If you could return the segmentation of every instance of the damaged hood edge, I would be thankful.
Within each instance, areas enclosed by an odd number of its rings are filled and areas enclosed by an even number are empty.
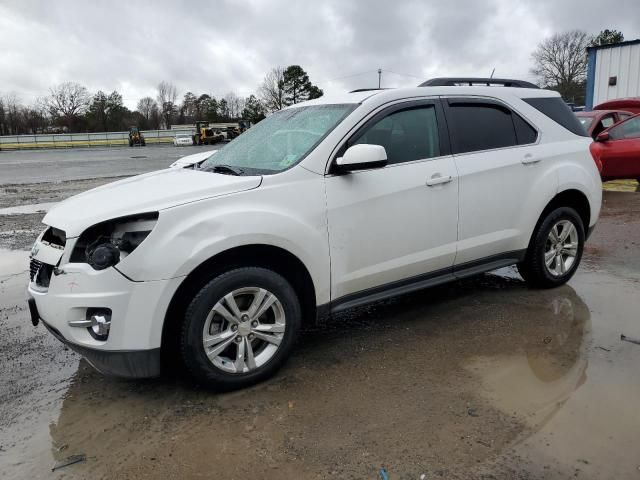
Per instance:
[[[76,237],[89,227],[101,222],[125,216],[148,212],[158,211],[183,204],[257,188],[262,182],[262,176],[233,176],[195,170],[170,168],[128,178],[99,187],[69,198],[55,205],[46,215],[43,220],[44,224],[63,230],[68,238]]]

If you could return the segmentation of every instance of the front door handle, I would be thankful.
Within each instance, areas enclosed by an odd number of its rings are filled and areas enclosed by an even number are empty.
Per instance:
[[[524,164],[534,164],[540,162],[541,159],[529,153],[525,154],[522,160],[523,165]]]
[[[442,176],[441,174],[437,173],[427,180],[426,183],[427,186],[432,186],[449,183],[453,180],[452,176]]]

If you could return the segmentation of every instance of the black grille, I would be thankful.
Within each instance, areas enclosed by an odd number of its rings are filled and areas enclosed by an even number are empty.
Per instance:
[[[40,269],[43,265],[43,263],[39,261],[32,258],[30,261],[30,279],[33,283]]]
[[[30,277],[31,281],[36,283],[36,285],[46,288],[48,288],[50,283],[51,276],[53,271],[53,266],[46,264],[32,258],[30,262]]]

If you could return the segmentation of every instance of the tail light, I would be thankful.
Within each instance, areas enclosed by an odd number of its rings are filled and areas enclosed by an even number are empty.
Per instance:
[[[600,174],[601,172],[602,174],[603,167],[602,160],[601,162],[600,155],[600,148],[597,142],[592,142],[594,143],[591,143],[589,148],[593,159]]]

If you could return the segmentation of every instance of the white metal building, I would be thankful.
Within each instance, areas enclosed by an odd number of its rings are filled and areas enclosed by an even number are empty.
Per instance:
[[[592,47],[588,48],[588,60],[586,102],[586,109],[590,110],[596,105],[605,101],[621,98],[640,97],[640,39],[615,44]]]

